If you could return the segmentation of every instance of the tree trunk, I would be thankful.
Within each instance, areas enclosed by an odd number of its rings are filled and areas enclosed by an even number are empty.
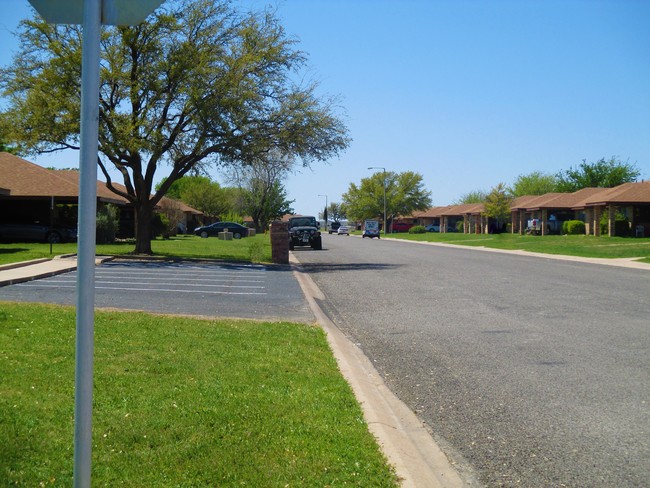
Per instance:
[[[145,204],[140,204],[135,207],[135,236],[136,240],[134,253],[152,255],[151,241],[153,237],[152,234],[153,206],[149,203]]]

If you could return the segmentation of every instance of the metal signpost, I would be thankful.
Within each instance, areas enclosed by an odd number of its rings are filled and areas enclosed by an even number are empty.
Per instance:
[[[74,487],[89,488],[91,484],[92,407],[94,336],[96,201],[99,109],[100,63],[100,45],[101,25],[138,25],[164,0],[28,0],[38,12],[48,23],[83,24],[82,61],[79,179],[78,236],[76,322],[74,470]]]

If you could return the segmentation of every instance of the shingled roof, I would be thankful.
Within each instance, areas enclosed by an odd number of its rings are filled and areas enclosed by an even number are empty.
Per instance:
[[[585,200],[606,190],[603,188],[584,188],[572,193],[551,193],[544,195],[538,200],[528,202],[527,210],[538,210],[544,208],[548,209],[573,208],[579,207],[584,204]]]
[[[7,197],[29,197],[38,198],[42,197],[79,198],[79,170],[56,170],[48,169],[6,152],[0,152],[0,196]],[[103,202],[124,205],[129,203],[127,199],[116,194],[107,188],[105,182],[97,180],[97,198]],[[201,212],[179,201],[163,197],[163,200],[172,200],[180,205],[181,211],[202,216]],[[126,187],[117,183],[112,183],[115,187],[126,192]]]
[[[601,192],[591,196],[585,199],[584,204],[588,206],[614,204],[618,205],[629,204],[650,203],[650,181],[627,183],[609,189],[605,189]]]
[[[47,169],[6,152],[0,152],[0,187],[9,191],[6,195],[13,197],[78,197],[78,184],[72,182],[68,177],[62,176],[55,171]]]

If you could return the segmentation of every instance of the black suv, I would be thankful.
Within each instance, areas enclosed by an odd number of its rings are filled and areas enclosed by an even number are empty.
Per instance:
[[[328,232],[330,234],[336,233],[341,225],[341,223],[337,221],[335,221],[331,223],[329,227]]]
[[[289,242],[289,249],[293,250],[295,246],[310,246],[315,250],[322,250],[322,241],[319,224],[314,216],[301,216],[299,217],[291,217],[288,222]]]

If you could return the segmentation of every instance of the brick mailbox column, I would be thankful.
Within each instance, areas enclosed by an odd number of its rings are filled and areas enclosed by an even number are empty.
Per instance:
[[[278,221],[271,222],[270,232],[272,251],[272,262],[278,264],[289,264],[289,248],[288,225],[286,222]]]

